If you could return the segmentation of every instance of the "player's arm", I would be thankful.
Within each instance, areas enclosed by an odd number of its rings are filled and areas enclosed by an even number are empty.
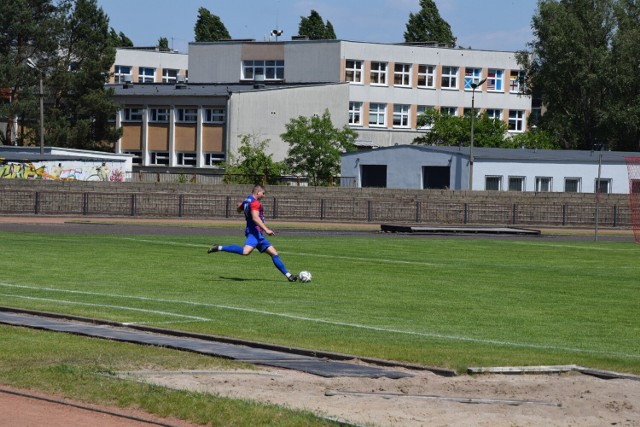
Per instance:
[[[237,211],[238,213],[242,213],[244,210],[244,202],[240,202],[237,207]]]
[[[260,217],[259,212],[258,210],[251,209],[251,215],[254,223],[262,229],[265,234],[270,235],[275,235],[275,232],[267,227],[264,223]]]

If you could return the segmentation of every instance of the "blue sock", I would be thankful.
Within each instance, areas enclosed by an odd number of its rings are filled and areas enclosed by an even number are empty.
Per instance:
[[[278,255],[272,257],[273,262],[277,269],[285,275],[289,272],[288,271],[281,260],[280,259]]]
[[[220,246],[220,251],[228,252],[237,254],[242,255],[243,253],[243,247],[242,247],[238,245],[223,245],[225,246]]]

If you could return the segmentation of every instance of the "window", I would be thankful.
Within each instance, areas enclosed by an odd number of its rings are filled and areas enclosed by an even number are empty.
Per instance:
[[[502,187],[502,177],[500,176],[486,176],[485,179],[485,190],[490,191],[501,191]]]
[[[149,121],[152,122],[168,122],[169,120],[169,109],[167,108],[150,108],[149,111]]]
[[[465,68],[464,89],[467,90],[472,90],[472,83],[478,83],[482,78],[482,68],[471,68],[467,67]]]
[[[512,70],[510,73],[510,93],[514,93],[518,94],[523,92],[524,72],[519,70]]]
[[[346,60],[345,71],[345,81],[353,83],[357,83],[362,84],[363,82],[363,70],[364,66],[363,61],[359,60]]]
[[[349,124],[355,126],[362,126],[362,114],[363,102],[349,102]]]
[[[132,164],[137,165],[141,165],[142,163],[142,152],[140,151],[124,151],[123,154],[128,154],[133,156],[132,159]]]
[[[500,120],[500,122],[503,118],[503,111],[500,109],[487,109],[486,112],[488,118],[495,120]]]
[[[504,71],[497,69],[489,69],[487,76],[487,91],[496,91],[500,92],[503,91],[503,79]]]
[[[387,85],[387,63],[383,62],[372,62],[371,65],[370,79],[372,85]]]
[[[129,122],[141,122],[143,117],[143,109],[140,107],[125,107],[124,110],[124,116],[123,120]]]
[[[595,191],[601,194],[607,194],[611,192],[611,179],[600,178],[599,183],[597,178],[596,180],[595,185]]]
[[[131,73],[132,68],[131,66],[127,66],[115,65],[114,70],[114,79],[116,83],[123,83],[132,81],[132,71]]]
[[[419,120],[420,116],[428,112],[432,112],[436,108],[434,106],[422,105],[418,105],[417,108],[417,120]],[[419,127],[416,128],[420,129],[430,129],[433,127],[433,123],[429,122],[431,123],[426,123]],[[415,125],[418,126],[418,124]]]
[[[458,77],[459,67],[444,66],[442,67],[441,86],[444,89],[458,89]]]
[[[536,177],[536,186],[535,191],[538,192],[548,192],[552,191],[552,178],[550,177]]]
[[[224,160],[224,154],[222,153],[206,153],[205,156],[205,166],[213,166],[217,164],[222,163]]]
[[[369,110],[369,120],[368,124],[372,127],[386,127],[386,111],[387,105],[382,103],[371,103]]]
[[[177,152],[177,165],[182,166],[196,166],[197,164],[197,156],[195,152]]]
[[[169,153],[167,152],[151,152],[151,159],[150,164],[153,165],[169,165]]]
[[[422,64],[418,66],[418,71],[417,80],[418,78],[417,86],[421,88],[435,88],[435,65],[422,65]]]
[[[177,114],[177,118],[176,118],[178,122],[190,122],[192,123],[197,122],[197,114],[198,110],[195,108],[179,108],[176,110]]]
[[[178,70],[176,69],[163,69],[162,74],[162,82],[165,83],[173,83],[173,84],[177,83],[178,74]]]
[[[396,63],[394,66],[394,86],[411,87],[411,64]]]
[[[409,128],[410,126],[409,119],[409,115],[410,105],[402,104],[395,104],[393,112],[393,127],[402,128]]]
[[[204,108],[204,123],[225,123],[225,108]]]
[[[284,80],[284,60],[248,60],[243,61],[242,76],[242,80],[252,80],[256,81],[273,80]]]
[[[441,108],[440,106],[440,111],[441,115],[456,116],[458,115],[458,108],[456,107],[446,106],[442,106]]]
[[[151,83],[155,82],[155,68],[141,67],[139,67],[139,71],[138,82],[141,83]]]
[[[510,110],[509,113],[508,131],[513,132],[524,132],[525,127],[524,118],[524,110]]]
[[[508,184],[509,188],[509,191],[520,191],[520,192],[524,191],[525,186],[524,188],[525,178],[523,177],[515,176],[511,176],[510,175]]]
[[[581,189],[581,179],[579,178],[565,178],[565,187],[564,191],[567,192],[575,193],[579,193]]]

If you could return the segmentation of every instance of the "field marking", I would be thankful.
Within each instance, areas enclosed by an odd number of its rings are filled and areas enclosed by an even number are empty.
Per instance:
[[[51,288],[45,288],[23,285],[15,285],[0,281],[0,286],[23,289],[38,290],[114,298],[121,298],[165,303],[190,305],[245,312],[311,322],[380,332],[409,335],[447,340],[496,345],[511,347],[561,351],[576,353],[592,354],[640,359],[640,354],[635,354],[584,349],[549,345],[513,342],[451,335],[400,330],[360,324],[343,322],[268,311],[243,307],[195,302],[194,301],[172,300],[137,296],[117,295],[71,290]],[[124,309],[152,312],[156,311],[122,307]],[[170,315],[179,316],[190,318],[190,316],[166,313]],[[209,321],[213,319],[199,318],[197,319]],[[111,307],[106,305],[98,305],[102,307]],[[57,303],[57,300],[50,300]]]
[[[150,310],[131,307],[123,306],[106,305],[102,304],[86,303],[74,301],[55,299],[23,296],[12,294],[0,294],[0,296],[39,301],[62,303],[70,305],[78,305],[94,307],[109,308],[124,310],[143,312],[147,313],[178,317],[201,321],[211,321],[212,319],[194,316],[185,315],[168,312],[154,310]],[[125,324],[133,324],[133,322],[129,322]]]
[[[564,248],[573,249],[591,250],[602,251],[619,251],[628,252],[632,251],[636,252],[639,250],[632,248],[615,248],[596,246],[584,246],[564,244],[542,243],[525,242],[519,241],[510,242],[516,245],[531,246],[536,246],[558,248],[566,249]]]

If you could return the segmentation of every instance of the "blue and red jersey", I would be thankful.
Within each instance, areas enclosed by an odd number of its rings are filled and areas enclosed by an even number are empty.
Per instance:
[[[255,223],[252,216],[252,211],[259,211],[259,218],[264,222],[264,209],[260,201],[256,199],[253,195],[249,195],[243,202],[243,209],[246,221],[246,233],[249,233],[253,231],[261,232],[263,231],[260,226]]]

